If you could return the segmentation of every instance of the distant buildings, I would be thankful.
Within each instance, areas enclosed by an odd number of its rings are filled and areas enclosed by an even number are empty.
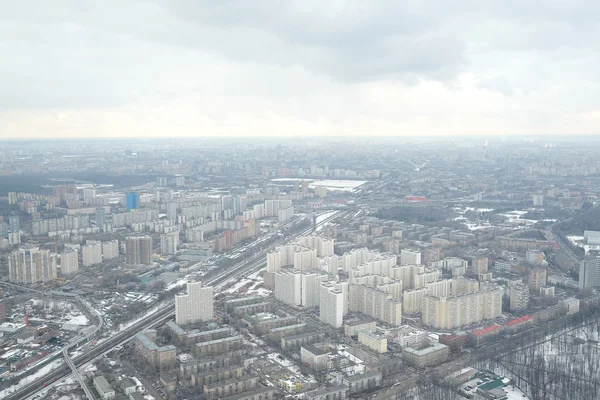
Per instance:
[[[212,287],[202,287],[201,282],[187,282],[187,292],[183,294],[177,294],[175,297],[175,317],[177,325],[185,325],[205,321],[211,321],[214,317],[214,300]]]
[[[161,254],[176,254],[177,250],[179,246],[179,233],[175,232],[161,235]]]
[[[126,263],[128,264],[141,265],[139,264],[148,265],[152,263],[152,238],[149,236],[144,236],[140,237],[130,237],[126,238],[126,246],[125,250],[126,254]]]
[[[378,353],[387,353],[387,339],[384,335],[376,333],[371,332],[366,330],[362,330],[358,332],[358,341],[362,344]]]
[[[441,297],[426,295],[423,298],[422,315],[422,320],[424,324],[438,329],[452,329],[477,323],[487,319],[491,319],[499,317],[502,313],[502,299],[503,291],[499,286],[484,286],[481,291],[475,292],[468,292],[447,297]]]
[[[86,241],[86,245],[82,246],[82,266],[87,267],[94,265],[102,263],[102,243],[99,241],[90,241]]]
[[[448,359],[450,352],[450,348],[444,344],[436,343],[431,346],[419,349],[407,347],[402,350],[402,355],[403,361],[407,364],[417,368],[425,368],[425,367],[438,365]]]
[[[135,192],[130,192],[126,194],[126,210],[128,211],[139,208],[139,194]]]
[[[519,311],[523,311],[527,309],[529,304],[529,287],[521,283],[517,283],[510,286],[509,290],[510,304],[510,311],[513,312]]]
[[[57,276],[56,256],[48,250],[40,250],[39,248],[18,249],[8,255],[8,259],[9,281],[21,284],[32,284],[53,281]]]
[[[61,274],[70,274],[78,271],[79,267],[79,263],[78,254],[77,250],[70,249],[64,251],[64,252],[60,254],[60,258]]]
[[[402,249],[400,255],[400,265],[421,265],[421,252],[417,251],[412,251]]]
[[[585,258],[585,259],[580,262],[579,279],[579,288],[582,290],[588,289],[600,286],[600,255],[595,254]]]

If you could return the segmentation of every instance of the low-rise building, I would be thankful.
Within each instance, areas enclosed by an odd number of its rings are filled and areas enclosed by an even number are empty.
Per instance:
[[[165,346],[157,346],[154,342],[156,339],[157,332],[153,329],[148,329],[135,335],[135,347],[138,353],[153,366],[165,367],[174,364],[176,360],[176,347],[171,345]]]
[[[320,371],[326,369],[329,358],[328,356],[328,352],[309,344],[301,347],[301,361],[307,366],[312,369],[316,371]]]
[[[317,389],[306,394],[306,398],[312,400],[344,400],[348,397],[349,389],[347,386],[341,385],[326,387]]]
[[[203,342],[196,343],[194,348],[198,356],[212,355],[221,353],[225,353],[234,350],[238,349],[242,346],[243,342],[243,337],[239,335],[229,337]]]
[[[450,352],[450,348],[442,343],[436,343],[431,346],[419,349],[409,348],[404,348],[402,352],[402,358],[406,364],[419,368],[438,365],[448,359]]]
[[[479,347],[494,340],[502,334],[502,328],[499,324],[495,324],[488,327],[481,329],[473,331],[469,334],[469,341],[471,345],[475,347]]]
[[[103,400],[110,400],[115,398],[116,394],[114,390],[103,376],[97,376],[93,378],[93,384],[96,390],[100,396]]]
[[[348,386],[350,393],[359,393],[371,389],[375,388],[380,386],[382,382],[382,376],[381,372],[377,371],[373,371],[358,375],[355,375],[347,377],[343,380],[344,384]]]
[[[358,332],[358,341],[362,344],[371,349],[379,353],[383,353],[387,352],[387,338],[383,335],[376,333],[374,333],[367,331],[362,330]]]
[[[362,319],[360,320],[350,321],[344,324],[344,331],[347,336],[357,337],[359,332],[363,330],[370,332],[376,332],[376,321],[369,319]]]

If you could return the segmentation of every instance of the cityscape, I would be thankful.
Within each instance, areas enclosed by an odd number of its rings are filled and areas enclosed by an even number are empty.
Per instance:
[[[304,399],[596,399],[599,392],[600,272],[600,142],[591,138],[556,137],[552,143],[529,138],[511,137],[492,140],[419,140],[374,138],[294,140],[213,138],[23,141],[0,142],[0,398],[8,400],[74,399],[220,399],[235,400]]]
[[[0,236],[0,400],[600,400],[600,40],[600,1],[461,0],[152,0],[21,0],[3,2],[0,14]]]

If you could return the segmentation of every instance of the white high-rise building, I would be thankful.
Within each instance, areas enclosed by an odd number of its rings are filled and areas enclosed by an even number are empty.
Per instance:
[[[212,320],[214,317],[214,300],[212,287],[202,287],[201,282],[187,282],[187,293],[175,295],[175,309],[176,324],[183,325]]]
[[[78,251],[74,249],[70,250],[66,250],[60,254],[60,258],[61,272],[63,274],[68,274],[76,272],[79,268]]]
[[[511,312],[520,311],[526,310],[529,305],[529,288],[526,284],[519,283],[510,287],[509,291],[510,309]]]
[[[342,289],[337,287],[336,283],[328,282],[324,282],[320,284],[319,312],[319,316],[322,321],[336,328],[340,328],[343,324],[344,308],[344,303],[347,303],[344,298],[344,293]]]
[[[586,258],[580,262],[579,279],[579,286],[581,290],[589,289],[596,287],[600,287],[600,256],[594,255]]]
[[[502,315],[502,289],[496,286],[490,285],[485,287],[479,292],[443,297],[427,295],[423,296],[422,303],[422,322],[427,325],[437,329],[452,329],[477,323],[487,319],[491,319],[496,318]]]
[[[82,246],[82,266],[87,267],[94,265],[102,263],[102,243],[99,241],[90,241],[86,241],[86,245]]]
[[[302,305],[302,272],[295,270],[283,270],[274,274],[274,281],[275,287],[274,294],[277,299],[289,305],[298,306]]]
[[[167,234],[161,235],[161,252],[164,254],[176,254],[177,250],[179,246],[179,234],[176,232]]]
[[[83,199],[84,203],[88,203],[92,201],[92,200],[96,198],[96,189],[92,188],[84,188],[83,191]]]
[[[400,260],[400,265],[421,265],[421,252],[419,251],[412,251],[403,249],[402,251],[401,249]]]
[[[104,260],[113,259],[118,257],[119,255],[119,244],[118,240],[114,240],[110,241],[104,242],[102,244],[102,255]]]
[[[29,249],[21,249],[14,251],[8,256],[9,277],[9,281],[21,284],[30,284],[51,281],[57,278],[57,273],[56,258],[55,254],[51,254],[49,250],[41,250],[38,248],[31,248]]]
[[[323,273],[320,271],[308,271],[310,272],[303,273],[301,279],[302,286],[301,289],[301,298],[302,306],[307,307],[312,307],[319,306],[320,302],[320,293],[319,289],[322,281],[323,282],[328,279],[328,275]]]

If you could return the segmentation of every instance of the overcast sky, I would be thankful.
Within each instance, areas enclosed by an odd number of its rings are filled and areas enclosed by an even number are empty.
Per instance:
[[[392,136],[593,134],[600,133],[600,0],[460,0],[344,0],[101,0],[3,1],[0,21],[0,138],[50,137],[244,135],[387,135]]]

